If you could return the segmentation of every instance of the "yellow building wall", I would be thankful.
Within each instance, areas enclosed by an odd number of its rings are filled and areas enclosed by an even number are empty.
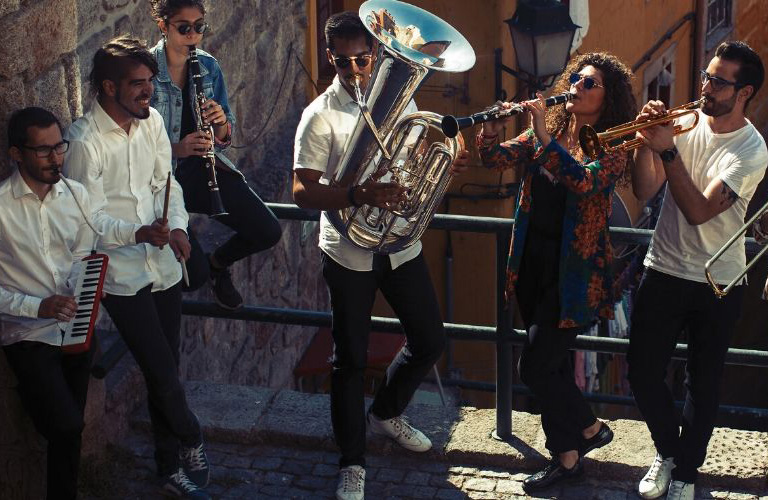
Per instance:
[[[764,0],[734,0],[733,12],[735,22],[733,38],[747,42],[760,56],[764,65],[768,68],[768,3]],[[751,103],[747,115],[764,137],[768,137],[768,86],[765,82],[761,89]]]

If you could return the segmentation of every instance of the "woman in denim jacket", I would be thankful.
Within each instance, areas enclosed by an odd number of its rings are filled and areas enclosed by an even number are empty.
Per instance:
[[[202,0],[152,0],[153,14],[164,37],[151,50],[158,63],[159,71],[153,80],[154,88],[151,104],[163,116],[172,147],[174,172],[184,191],[186,208],[190,212],[211,214],[208,176],[202,157],[211,147],[211,140],[216,152],[216,163],[220,192],[227,215],[216,218],[237,233],[206,257],[191,231],[189,233],[193,248],[190,264],[190,289],[197,289],[210,275],[216,302],[226,309],[238,309],[243,303],[242,297],[232,283],[228,268],[231,264],[252,254],[273,247],[280,238],[281,228],[276,218],[247,184],[244,177],[222,153],[230,146],[235,118],[229,106],[223,74],[215,58],[202,50],[197,50],[204,90],[207,100],[202,116],[204,122],[213,124],[214,138],[196,129],[195,94],[188,63],[189,47],[198,45],[208,27],[204,20],[205,8]]]

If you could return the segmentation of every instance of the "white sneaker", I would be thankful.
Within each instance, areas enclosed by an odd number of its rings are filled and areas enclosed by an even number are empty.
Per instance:
[[[670,484],[671,478],[671,471],[675,466],[673,457],[665,459],[658,453],[657,453],[653,463],[646,474],[641,480],[638,487],[638,493],[642,498],[649,499],[655,499],[661,497],[667,490]]]
[[[362,466],[352,465],[340,469],[338,483],[336,491],[336,500],[364,500],[365,469]]]
[[[675,480],[670,483],[667,496],[667,500],[693,500],[695,495],[695,485],[692,483],[688,483]]]
[[[405,417],[400,416],[384,420],[380,420],[376,416],[369,412],[368,417],[369,428],[376,434],[386,435],[408,450],[416,452],[426,452],[431,448],[432,444],[430,440],[420,431],[411,426],[407,421]]]

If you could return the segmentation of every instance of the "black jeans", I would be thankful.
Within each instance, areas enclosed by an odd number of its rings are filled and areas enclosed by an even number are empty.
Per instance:
[[[388,367],[385,378],[376,394],[370,410],[379,419],[388,419],[401,415],[425,376],[439,358],[445,346],[445,335],[439,307],[427,266],[422,254],[392,270],[388,256],[374,255],[374,270],[365,272],[348,270],[323,253],[323,275],[330,291],[333,318],[332,333],[334,341],[333,365],[331,381],[331,415],[334,434],[341,451],[340,466],[365,465],[366,427],[364,400],[364,383],[372,309],[377,289],[381,291],[403,325],[406,343]]]
[[[572,352],[576,335],[580,332],[581,328],[558,328],[560,308],[558,283],[559,239],[545,238],[529,230],[521,263],[516,292],[520,313],[528,333],[528,337],[521,354],[519,369],[521,380],[531,389],[540,405],[542,426],[546,436],[546,447],[554,455],[559,453],[578,449],[583,430],[596,422],[596,418],[575,382]]]
[[[708,443],[714,427],[719,403],[719,385],[726,355],[734,326],[740,311],[745,286],[735,287],[725,298],[718,299],[707,284],[679,278],[647,268],[637,291],[631,318],[631,331],[628,358],[630,384],[638,407],[645,419],[658,452],[665,458],[674,457],[676,467],[671,471],[674,479],[691,483],[695,481],[698,468],[704,463]],[[673,394],[665,382],[667,367],[679,336],[684,329],[688,332],[688,351],[685,386],[687,391],[682,416],[682,432],[679,428],[680,421],[675,411]]]
[[[235,234],[226,242],[214,251],[214,255],[219,263],[228,266],[250,255],[270,248],[277,244],[281,236],[281,227],[276,217],[239,174],[217,169],[217,179],[223,204],[228,215],[215,219],[234,230]],[[180,162],[175,174],[178,181],[183,189],[186,209],[191,213],[211,214],[211,199],[208,187],[208,176],[206,168],[197,162]],[[199,288],[207,281],[209,270],[208,262],[193,232],[188,232],[192,246],[192,254],[187,264],[190,277],[190,291]]]
[[[181,286],[177,284],[167,290],[151,293],[151,285],[140,290],[133,296],[108,295],[102,302],[140,368],[145,379],[148,393],[148,403],[156,449],[155,455],[158,476],[166,476],[178,470],[179,444],[189,447],[198,445],[201,440],[200,426],[195,416],[189,408],[178,374],[180,351]]]
[[[18,391],[23,405],[38,431],[47,441],[47,499],[76,499],[81,443],[81,434],[84,427],[84,415],[94,342],[88,352],[77,354],[63,354],[60,347],[37,342],[24,341],[2,347],[18,382]]]

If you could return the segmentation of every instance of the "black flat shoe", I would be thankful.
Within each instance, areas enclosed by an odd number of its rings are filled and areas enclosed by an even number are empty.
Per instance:
[[[604,446],[610,443],[615,435],[606,423],[601,423],[600,430],[592,437],[588,439],[581,438],[580,447],[580,455],[583,456],[593,450]]]
[[[574,480],[583,476],[584,470],[580,459],[570,470],[566,468],[560,463],[559,459],[555,458],[542,470],[524,479],[522,485],[524,490],[528,493],[546,488],[560,482]]]

